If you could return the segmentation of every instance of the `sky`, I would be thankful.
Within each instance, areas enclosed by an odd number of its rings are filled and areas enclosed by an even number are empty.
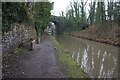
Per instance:
[[[70,1],[74,1],[72,0],[51,0],[51,2],[54,2],[53,10],[51,12],[52,16],[53,15],[59,16],[61,11],[62,11],[66,12],[66,8],[67,9],[70,2]]]
[[[74,0],[50,0],[51,2],[54,2],[53,10],[51,12],[52,15],[60,16],[61,11],[63,11],[64,13],[65,14],[66,10],[68,10],[69,7],[68,6],[69,6],[70,2],[73,2]],[[76,1],[80,2],[80,1],[83,1],[86,2],[87,1],[86,9],[85,9],[88,12],[89,6],[88,5],[89,5],[89,3],[91,0],[75,0]],[[104,1],[107,2],[108,0],[98,0],[99,2]],[[119,0],[109,0],[109,1],[119,1]],[[94,0],[92,0],[93,2]],[[97,1],[97,0],[96,0]]]
[[[67,11],[70,5],[70,2],[76,1],[80,2],[81,0],[51,0],[49,1],[54,2],[53,10],[51,12],[52,15],[60,16],[61,11],[65,12],[64,13],[65,15],[66,11],[66,9]],[[87,2],[88,4],[89,2],[89,0],[87,0]],[[85,3],[86,1],[86,0],[83,0]]]

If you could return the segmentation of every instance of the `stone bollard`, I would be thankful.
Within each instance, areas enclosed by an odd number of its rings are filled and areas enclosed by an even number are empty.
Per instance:
[[[33,40],[32,43],[33,50],[35,48],[35,44],[36,44],[35,40]]]
[[[30,46],[29,50],[33,50],[33,38],[30,38]]]
[[[31,38],[29,38],[29,39],[20,43],[19,48],[24,48],[29,50],[33,50],[33,45],[34,47],[35,40],[34,40]]]

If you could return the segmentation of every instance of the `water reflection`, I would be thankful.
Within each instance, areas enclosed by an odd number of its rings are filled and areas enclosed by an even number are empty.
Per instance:
[[[69,51],[73,59],[74,58],[79,65],[80,63],[80,67],[83,68],[86,73],[88,73],[91,78],[116,78],[118,73],[117,68],[118,70],[117,64],[118,66],[118,47],[113,46],[105,44],[98,43],[96,42],[83,39],[81,39],[73,37],[64,36],[60,36],[56,38],[58,41],[64,48],[65,49]]]

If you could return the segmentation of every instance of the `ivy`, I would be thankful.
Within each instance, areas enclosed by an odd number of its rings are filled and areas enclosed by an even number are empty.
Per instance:
[[[12,30],[13,26],[15,23],[19,23],[23,22],[23,19],[24,21],[27,16],[26,8],[25,7],[25,3],[15,2],[3,2],[2,5],[2,26],[3,24],[2,29],[3,34],[4,32],[8,32],[8,31]]]

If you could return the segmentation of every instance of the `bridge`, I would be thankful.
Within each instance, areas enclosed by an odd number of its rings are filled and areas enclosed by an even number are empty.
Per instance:
[[[55,24],[55,34],[61,34],[61,30],[62,22],[62,17],[60,16],[56,16],[52,15],[51,18],[52,16],[51,21],[52,22]]]

